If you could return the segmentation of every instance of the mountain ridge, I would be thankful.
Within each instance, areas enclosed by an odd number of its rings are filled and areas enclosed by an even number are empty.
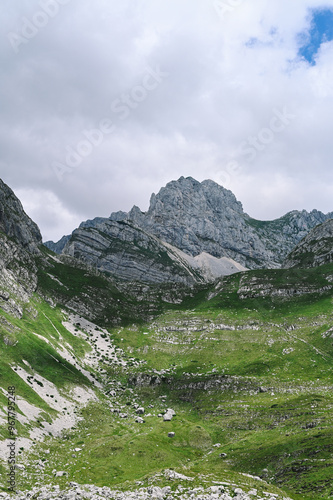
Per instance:
[[[308,233],[298,244],[287,257],[283,264],[283,267],[289,268],[293,267],[306,268],[316,267],[332,263],[333,261],[333,252],[332,248],[333,244],[333,219],[328,219],[328,220],[317,226]]]
[[[261,268],[279,268],[286,257],[299,241],[315,226],[332,217],[333,213],[325,214],[317,210],[307,211],[291,211],[278,219],[270,221],[258,221],[245,213],[242,206],[233,193],[211,180],[200,182],[190,177],[181,177],[161,188],[159,192],[151,195],[149,209],[144,213],[136,205],[127,213],[122,211],[114,212],[107,218],[98,217],[85,221],[69,236],[65,236],[58,243],[46,242],[45,245],[56,252],[73,255],[84,260],[88,259],[91,264],[103,269],[104,264],[100,264],[100,255],[96,255],[94,250],[87,245],[83,248],[82,241],[87,240],[88,232],[93,230],[105,232],[106,225],[110,252],[114,255],[113,247],[118,246],[117,264],[111,267],[108,262],[108,270],[123,278],[122,267],[128,267],[127,257],[122,256],[118,235],[122,234],[122,239],[132,239],[131,232],[135,229],[142,239],[146,238],[145,246],[149,245],[148,240],[157,238],[161,242],[162,246],[166,243],[187,254],[190,258],[206,254],[218,259],[225,258],[234,261],[244,268],[254,269]],[[123,234],[123,230],[125,222],[131,226],[127,235]],[[130,259],[142,260],[142,250]],[[108,251],[107,245],[103,249],[104,257]]]

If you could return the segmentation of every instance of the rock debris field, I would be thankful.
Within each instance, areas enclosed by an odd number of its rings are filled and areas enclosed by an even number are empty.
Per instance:
[[[223,484],[211,486],[205,489],[203,487],[193,488],[184,488],[180,484],[174,492],[169,486],[162,488],[154,486],[143,488],[129,492],[123,492],[116,490],[112,490],[106,487],[98,487],[90,485],[84,485],[82,486],[72,482],[66,490],[61,490],[59,486],[50,486],[36,487],[32,490],[28,492],[19,492],[14,497],[0,492],[0,499],[5,500],[74,500],[79,499],[83,500],[87,499],[92,500],[106,499],[115,500],[207,500],[290,500],[292,499],[267,492],[263,492],[260,496],[255,488],[246,493],[240,488],[234,487],[230,485]]]

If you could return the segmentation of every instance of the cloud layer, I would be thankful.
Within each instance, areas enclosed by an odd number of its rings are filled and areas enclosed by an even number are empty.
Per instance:
[[[113,211],[130,209],[134,203],[147,210],[150,195],[171,179],[189,175],[199,180],[211,178],[233,191],[251,216],[263,219],[276,218],[293,209],[319,209],[325,212],[332,211],[333,180],[331,127],[332,119],[333,43],[328,40],[322,42],[313,65],[299,55],[302,41],[311,30],[312,10],[323,7],[317,0],[295,0],[288,8],[280,0],[153,0],[95,0],[3,0],[1,22],[1,64],[0,175],[20,197],[27,212],[40,226],[44,239],[58,239],[86,218],[109,215]],[[333,0],[323,5],[333,9]]]

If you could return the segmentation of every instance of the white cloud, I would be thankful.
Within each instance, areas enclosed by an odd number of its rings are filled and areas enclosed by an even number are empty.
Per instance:
[[[31,20],[41,4],[35,1],[4,0],[1,28],[3,39],[0,50],[3,59],[0,96],[3,106],[0,122],[1,176],[22,198],[29,215],[41,226],[44,238],[58,238],[72,230],[82,219],[108,215],[112,210],[129,210],[134,203],[146,210],[151,192],[156,191],[169,180],[190,175],[200,180],[211,178],[224,183],[234,191],[250,215],[264,219],[279,216],[295,208],[332,210],[331,137],[332,107],[333,47],[330,42],[321,47],[315,67],[298,60],[299,33],[309,28],[309,9],[323,5],[319,0],[295,0],[288,7],[279,0],[245,0],[221,17],[214,8],[214,0],[153,1],[70,0],[52,20],[15,54],[6,36],[9,31],[20,31],[24,17]],[[67,146],[76,147],[85,129],[96,128],[104,117],[114,121],[115,130],[60,182],[52,169],[53,161],[64,161]],[[111,109],[111,104],[142,83],[148,67],[159,67],[170,75],[122,120]],[[285,129],[277,134],[251,160],[239,151],[240,145],[269,127],[275,109],[285,108],[295,117]],[[238,168],[230,168],[230,162],[237,162]],[[34,202],[29,201],[32,189]],[[333,0],[324,5],[333,6]]]
[[[57,239],[59,234],[70,234],[74,228],[78,226],[82,220],[80,216],[76,213],[68,210],[61,200],[51,191],[43,190],[26,189],[22,188],[15,191],[16,196],[21,200],[24,209],[34,221],[38,220],[39,226],[43,236],[43,241]]]

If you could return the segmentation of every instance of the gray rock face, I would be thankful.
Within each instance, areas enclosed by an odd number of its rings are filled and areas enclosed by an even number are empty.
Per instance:
[[[316,227],[306,236],[302,240],[288,256],[284,262],[282,266],[287,268],[294,267],[309,268],[331,263],[333,262],[333,220],[330,219]]]
[[[280,266],[291,251],[314,227],[333,217],[333,213],[324,214],[320,211],[314,210],[310,212],[304,211],[293,211],[278,219],[271,221],[255,221],[252,219],[248,219],[249,223],[255,225],[259,236],[265,243],[266,248],[273,253]]]
[[[27,215],[24,211],[21,203],[10,188],[0,179],[0,230],[9,237],[14,239],[23,247],[34,253],[39,253],[39,247],[42,243],[42,237],[38,227]]]
[[[87,224],[74,231],[71,238],[65,247],[63,253],[79,259],[88,264],[95,266],[99,270],[115,276],[119,279],[155,283],[172,281],[189,284],[204,280],[198,271],[192,270],[186,261],[182,261],[172,249],[165,246],[160,240],[134,225],[129,221],[115,221],[108,219],[103,219],[93,227]]]
[[[149,210],[143,214],[136,206],[128,213],[127,219],[151,234],[192,256],[196,256],[204,252],[218,258],[224,257],[231,258],[246,267],[256,259],[262,261],[265,248],[260,239],[251,226],[246,223],[246,218],[241,205],[232,193],[209,179],[201,183],[191,178],[182,177],[177,181],[172,181],[156,195],[152,194]],[[269,259],[274,261],[274,255],[270,254]],[[115,214],[111,214],[111,218],[115,219]]]
[[[187,283],[199,282],[205,279],[205,272],[190,260],[195,256],[207,255],[219,259],[223,258],[232,259],[240,265],[250,269],[263,268],[278,268],[291,250],[312,228],[330,218],[333,214],[324,214],[315,210],[309,213],[294,211],[274,221],[259,221],[252,219],[244,212],[241,204],[230,191],[210,180],[199,182],[192,178],[181,177],[178,181],[169,182],[157,195],[152,194],[149,209],[145,214],[135,205],[129,213],[120,212],[112,213],[109,219],[97,218],[82,223],[63,248],[63,253],[79,258],[120,279],[159,283],[173,281]],[[225,274],[243,269],[227,265],[230,269]],[[221,268],[221,263],[211,261],[211,265]],[[189,257],[186,262],[179,250]],[[57,244],[61,248],[63,241]]]
[[[135,206],[127,216],[145,230],[191,255],[197,255],[205,251],[216,257],[236,257],[236,251],[235,243],[241,239],[241,233],[245,228],[242,205],[236,199],[232,193],[212,181],[207,180],[201,183],[191,178],[181,178],[177,181],[172,181],[157,194],[152,195],[148,212],[143,215]],[[223,228],[223,235],[220,233]]]
[[[17,317],[21,317],[23,313],[23,307],[29,300],[32,294],[37,289],[37,269],[32,254],[40,254],[39,246],[42,244],[42,238],[37,226],[25,213],[20,202],[14,194],[12,190],[0,180],[0,306],[4,311]]]
[[[191,255],[196,255],[206,252],[216,257],[228,257],[248,268],[275,268],[280,266],[284,258],[291,250],[313,227],[329,218],[331,214],[325,215],[315,210],[311,213],[294,211],[275,221],[256,221],[244,213],[241,203],[237,201],[232,192],[210,180],[200,183],[194,179],[181,177],[178,181],[171,182],[156,195],[152,195],[149,209],[147,213],[143,214],[135,207],[128,213],[128,218],[150,233]]]
[[[24,304],[28,303],[32,293],[36,291],[37,287],[37,269],[34,261],[30,254],[23,248],[10,239],[5,234],[0,234],[0,308],[8,313],[17,317],[22,317]]]

